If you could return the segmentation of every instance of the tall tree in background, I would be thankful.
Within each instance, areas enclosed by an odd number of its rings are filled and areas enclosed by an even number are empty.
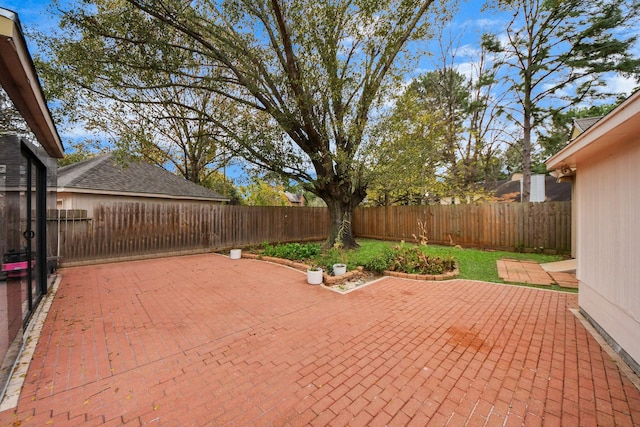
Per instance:
[[[498,178],[499,166],[496,162],[504,136],[504,126],[498,120],[498,113],[500,97],[494,93],[495,75],[500,66],[492,67],[493,53],[483,47],[470,58],[468,74],[463,74],[458,70],[457,53],[453,39],[446,44],[441,40],[440,70],[428,73],[429,78],[424,82],[427,104],[434,105],[445,114],[442,155],[446,169],[445,179],[449,195],[456,196],[461,200],[470,200],[484,192],[484,186]]]
[[[469,113],[470,87],[467,78],[449,64],[445,64],[441,69],[429,72],[414,82],[417,93],[423,107],[438,111],[441,116],[439,143],[439,153],[442,160],[442,164],[445,168],[450,191],[456,196],[460,195],[463,185],[459,185],[462,172],[460,168],[461,141],[464,139],[465,123]]]
[[[368,168],[372,171],[371,181],[367,191],[367,198],[371,204],[380,206],[421,204],[442,195],[441,184],[437,179],[436,170],[442,166],[440,151],[444,120],[442,112],[427,103],[420,96],[421,79],[418,78],[408,86],[402,94],[398,96],[393,107],[377,125],[371,136],[380,142],[374,145],[373,151],[367,156],[372,160]]]
[[[289,204],[288,200],[285,194],[285,187],[281,184],[254,177],[248,185],[239,187],[242,197],[242,201],[249,206],[288,206]]]
[[[495,188],[498,180],[502,178],[501,148],[504,144],[507,133],[505,124],[500,118],[501,105],[504,95],[497,91],[496,73],[500,71],[500,64],[495,63],[494,55],[481,43],[477,56],[472,58],[469,79],[469,92],[467,128],[465,137],[460,148],[460,156],[462,184],[457,184],[467,192],[471,191],[477,193],[484,192],[489,188]],[[478,187],[480,182],[484,188]]]
[[[539,142],[542,152],[541,152],[543,159],[549,158],[566,146],[570,139],[573,125],[575,119],[584,118],[592,118],[601,117],[607,114],[615,108],[621,101],[614,104],[605,104],[583,108],[573,108],[563,112],[557,112],[552,115],[550,122],[544,134],[539,136],[538,142]]]
[[[504,41],[496,35],[484,39],[486,47],[496,52],[504,52],[504,63],[512,72],[504,74],[504,78],[515,101],[515,107],[505,106],[505,111],[514,124],[521,128],[523,159],[523,188],[522,201],[528,201],[530,194],[532,136],[549,116],[558,111],[578,104],[586,99],[611,96],[604,92],[602,78],[606,73],[615,72],[628,76],[637,76],[640,72],[640,58],[635,58],[629,53],[637,38],[635,34],[625,30],[626,26],[637,19],[640,3],[619,0],[496,0],[491,7],[512,13],[513,17],[507,26]]]
[[[451,42],[445,45],[441,39],[441,57],[438,61],[439,68],[416,78],[398,98],[389,115],[378,126],[377,136],[383,139],[380,149],[372,157],[377,159],[375,179],[369,191],[369,200],[375,204],[416,204],[433,201],[445,196],[453,196],[463,200],[471,199],[483,193],[486,183],[497,181],[501,168],[498,160],[505,127],[498,120],[499,99],[493,93],[495,82],[491,60],[492,53],[482,48],[472,60],[469,75],[463,75],[456,67],[456,50]]]
[[[147,88],[154,75],[160,72],[173,79],[178,76],[191,78],[196,87],[232,101],[237,109],[236,120],[223,120],[206,112],[208,119],[235,140],[234,152],[260,167],[297,181],[326,202],[330,212],[331,230],[325,246],[332,246],[343,224],[343,248],[356,246],[349,224],[352,211],[365,197],[364,163],[359,150],[369,131],[369,120],[373,110],[382,104],[402,72],[399,62],[411,56],[409,43],[426,37],[434,16],[427,16],[434,0],[393,0],[329,1],[229,0],[186,3],[182,1],[133,0],[123,1],[99,0],[90,5],[77,7],[64,12],[63,28],[75,37],[69,40],[76,53],[61,66],[84,87],[90,89],[105,81],[122,83],[131,94]],[[132,68],[150,77],[140,82],[125,79]],[[193,76],[185,63],[203,66],[203,72]]]

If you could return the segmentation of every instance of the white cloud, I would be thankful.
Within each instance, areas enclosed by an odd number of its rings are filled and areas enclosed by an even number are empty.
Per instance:
[[[475,78],[477,73],[476,68],[473,63],[469,62],[464,62],[466,63],[460,63],[456,64],[456,69],[459,73],[463,75],[468,79]]]
[[[494,28],[498,27],[499,28],[504,26],[504,21],[499,19],[481,18],[472,21],[474,25],[475,26],[481,28]]]
[[[455,49],[455,53],[457,57],[474,58],[479,57],[481,53],[481,49],[476,45],[476,46],[469,44],[465,44]]]
[[[606,86],[604,90],[611,93],[619,93],[628,96],[639,86],[637,82],[632,78],[628,78],[620,75],[615,75],[605,79]]]
[[[59,125],[58,129],[62,138],[68,140],[74,141],[89,140],[105,140],[109,138],[107,134],[93,130],[89,130],[84,124],[80,123],[73,124],[66,123]]]

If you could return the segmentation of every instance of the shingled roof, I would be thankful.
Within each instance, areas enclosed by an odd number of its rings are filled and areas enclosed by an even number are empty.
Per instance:
[[[552,176],[545,176],[545,201],[549,202],[564,201],[571,201],[572,197],[571,190],[571,183],[567,182],[558,182],[556,178]],[[496,188],[495,195],[499,200],[507,202],[520,202],[521,198],[520,187],[520,180],[511,180],[503,183]]]
[[[584,132],[592,126],[602,118],[600,115],[596,117],[578,118],[573,120],[573,124],[571,132],[571,140],[575,139],[579,135]]]
[[[98,194],[112,194],[164,198],[221,201],[230,201],[228,198],[175,175],[161,168],[142,161],[133,160],[125,164],[118,163],[112,154],[105,154],[58,169],[58,192],[84,192]]]

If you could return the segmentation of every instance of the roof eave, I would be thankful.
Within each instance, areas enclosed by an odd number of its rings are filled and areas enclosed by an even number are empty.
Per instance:
[[[16,14],[6,9],[0,8],[0,83],[15,106],[27,123],[41,145],[53,157],[61,158],[64,154],[64,148],[54,124],[41,87]]]
[[[637,91],[612,111],[590,127],[583,133],[579,135],[560,151],[544,162],[549,170],[555,170],[566,168],[575,168],[577,163],[610,149],[614,146],[635,137],[640,134],[640,121],[633,118],[640,116],[640,91]]]
[[[230,202],[229,198],[202,197],[196,196],[179,196],[155,193],[144,193],[93,189],[66,187],[59,186],[57,189],[57,193],[72,193],[81,194],[104,195],[139,197],[156,198],[178,200],[190,200],[210,202]]]

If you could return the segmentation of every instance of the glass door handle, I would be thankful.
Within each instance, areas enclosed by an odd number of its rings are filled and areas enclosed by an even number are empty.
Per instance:
[[[30,240],[28,239],[33,239],[35,236],[35,232],[32,230],[26,230],[23,234],[24,238]]]

